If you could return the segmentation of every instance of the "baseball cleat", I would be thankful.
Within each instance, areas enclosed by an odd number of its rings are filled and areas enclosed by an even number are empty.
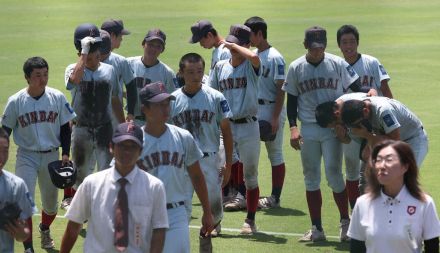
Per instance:
[[[260,198],[258,202],[258,208],[261,209],[279,208],[280,206],[280,200],[277,201],[275,197],[276,196],[270,195],[272,196]]]
[[[211,237],[218,237],[220,235],[221,231],[221,224],[219,223],[211,233]]]
[[[342,242],[349,242],[350,240],[350,238],[347,234],[350,223],[350,219],[341,219],[340,224],[340,235],[339,235],[341,243]]]
[[[234,199],[229,202],[230,203],[225,204],[224,209],[226,211],[237,211],[246,209],[247,206],[246,201],[246,200],[242,194],[238,193]]]
[[[313,225],[311,229],[306,232],[303,237],[302,237],[297,241],[302,242],[312,242],[325,241],[326,239],[326,237],[324,233],[324,230],[320,231],[317,229],[315,225]]]
[[[50,233],[50,229],[43,231],[41,229],[39,225],[39,230],[41,238],[41,248],[46,249],[53,249],[54,247],[54,242],[52,238],[51,237]]]
[[[60,207],[62,209],[67,211],[70,206],[72,199],[72,197],[68,197],[70,198],[64,198],[66,199],[62,200]]]
[[[251,235],[257,232],[257,227],[254,220],[246,219],[245,220],[245,221],[241,229],[241,230],[240,234],[245,235]]]

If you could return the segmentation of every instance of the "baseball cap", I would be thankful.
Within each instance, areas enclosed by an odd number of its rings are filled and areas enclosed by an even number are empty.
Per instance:
[[[95,39],[95,43],[91,46],[98,45],[102,42],[100,35],[99,29],[93,24],[89,23],[85,23],[76,27],[76,28],[74,32],[74,44],[76,48],[76,49],[80,50],[81,48],[81,40],[86,37],[92,37]]]
[[[108,31],[106,32],[112,33],[126,35],[130,34],[130,31],[126,29],[124,29],[123,21],[121,20],[109,19],[105,21],[104,21],[101,26],[101,29]]]
[[[141,148],[143,145],[143,133],[140,127],[136,125],[132,122],[126,122],[118,125],[115,129],[112,140],[114,144],[119,143],[127,140],[131,140],[138,144]]]
[[[224,39],[228,42],[234,43],[240,45],[248,44],[250,41],[250,36],[251,32],[250,28],[244,25],[238,24],[231,26],[229,35]]]
[[[200,41],[213,27],[211,22],[207,20],[200,20],[192,25],[191,28],[192,36],[189,40],[189,43],[196,43]]]
[[[167,92],[165,85],[161,82],[159,81],[157,82],[151,83],[144,86],[141,90],[139,95],[141,102],[141,103],[150,102],[157,103],[169,98],[172,100],[175,100],[175,97]]]
[[[165,33],[163,32],[159,29],[151,29],[153,30],[149,30],[145,36],[144,41],[146,42],[151,41],[156,39],[159,40],[165,45],[166,37]]]
[[[100,53],[103,54],[107,54],[111,52],[111,41],[110,34],[106,31],[101,29],[100,32],[100,36],[102,40],[101,46],[100,49]]]
[[[315,48],[322,47],[322,48],[326,47],[327,41],[326,34],[326,30],[323,28],[318,26],[314,26],[309,28],[305,31],[305,42],[309,49],[310,48]]]

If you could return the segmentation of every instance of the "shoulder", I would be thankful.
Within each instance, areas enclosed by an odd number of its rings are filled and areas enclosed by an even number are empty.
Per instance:
[[[22,89],[10,96],[8,100],[10,101],[8,102],[11,102],[16,100],[22,97],[27,97],[28,95],[27,90],[28,89],[24,88]]]
[[[276,59],[280,59],[284,60],[283,56],[282,55],[276,48],[272,47],[269,48],[269,53],[270,57]]]
[[[362,59],[368,62],[379,62],[378,59],[370,55],[365,54],[361,54],[361,59]]]
[[[166,70],[169,71],[173,72],[173,70],[168,65],[163,62],[159,60],[158,66],[162,67],[161,68]]]
[[[23,179],[17,176],[11,172],[7,171],[3,169],[2,171],[3,175],[4,176],[6,180],[11,182],[15,185],[20,186],[25,186],[25,183]]]
[[[330,61],[336,62],[339,63],[346,63],[347,66],[348,64],[342,57],[329,53],[325,52],[325,60]]]
[[[166,124],[169,130],[172,135],[177,135],[181,136],[185,138],[192,137],[191,133],[187,130],[167,123],[168,124]]]
[[[60,90],[50,87],[46,87],[45,92],[46,93],[49,95],[53,95],[59,97],[64,97],[64,92],[63,94]]]

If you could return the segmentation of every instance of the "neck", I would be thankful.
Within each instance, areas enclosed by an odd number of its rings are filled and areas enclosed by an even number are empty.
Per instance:
[[[358,60],[359,56],[359,54],[355,54],[357,55],[345,58],[346,61],[351,65],[352,65]]]
[[[215,41],[215,45],[213,45],[217,48],[221,45],[221,41],[222,41],[225,39],[219,36],[217,36]]]
[[[234,54],[231,58],[231,65],[234,67],[236,67],[243,63],[246,59],[243,57],[239,55],[235,55],[234,57]]]
[[[128,164],[130,165],[125,164],[121,164],[116,161],[115,162],[115,168],[122,177],[124,177],[128,175],[135,167],[135,164]]]
[[[201,89],[202,85],[201,83],[197,85],[191,85],[185,84],[183,87],[184,91],[187,93],[192,95],[195,94]]]
[[[100,64],[101,63],[95,64],[91,65],[93,64],[87,64],[86,62],[86,68],[92,71],[94,71],[98,69]]]
[[[261,52],[262,52],[268,49],[269,47],[270,49],[270,46],[268,42],[266,41],[268,40],[262,40],[260,44],[258,45],[257,46],[258,51]]]
[[[388,196],[394,198],[398,195],[404,185],[403,178],[402,181],[394,184],[386,185],[383,186],[383,192]]]
[[[152,66],[156,64],[157,64],[158,60],[159,59],[151,59],[147,57],[143,56],[145,57],[142,57],[142,61],[144,65],[148,66]]]
[[[40,96],[44,93],[44,89],[40,90],[42,89],[32,89],[28,87],[27,90],[28,94],[32,97],[36,97]]]
[[[144,128],[146,133],[157,138],[161,136],[166,130],[167,128],[165,124],[166,123],[159,123],[155,122],[147,121]]]

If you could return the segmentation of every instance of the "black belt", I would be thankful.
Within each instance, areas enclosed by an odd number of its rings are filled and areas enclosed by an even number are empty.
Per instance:
[[[178,201],[180,202],[168,203],[166,205],[167,209],[171,209],[176,208],[180,206],[184,205],[184,201]]]
[[[203,152],[203,156],[204,158],[207,157],[211,156],[216,154],[216,152]]]
[[[58,151],[58,148],[52,148],[52,149],[41,151],[36,151],[34,152],[41,153],[49,153],[53,152]]]
[[[237,119],[233,120],[235,119],[230,119],[231,122],[238,124],[250,123],[251,122],[257,121],[257,118],[254,116],[251,117],[249,118],[250,117]]]
[[[259,105],[272,104],[276,102],[274,101],[270,101],[262,99],[258,99],[258,103]]]

